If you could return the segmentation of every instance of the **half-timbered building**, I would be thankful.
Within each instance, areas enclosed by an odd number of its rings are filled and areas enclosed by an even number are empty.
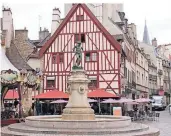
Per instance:
[[[83,48],[83,58],[81,64],[84,69],[85,69],[88,76],[91,81],[89,84],[89,89],[92,90],[99,88],[116,93],[120,93],[120,58],[121,46],[99,21],[85,4],[74,4],[73,6],[64,19],[50,38],[40,50],[39,55],[43,63],[44,79],[43,86],[45,92],[55,89],[61,91],[65,91],[67,87],[67,79],[70,74],[76,58],[75,54],[73,51],[75,44],[80,41]]]

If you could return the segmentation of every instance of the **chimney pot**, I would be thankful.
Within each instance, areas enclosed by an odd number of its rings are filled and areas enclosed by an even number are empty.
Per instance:
[[[60,19],[60,12],[59,8],[55,8],[54,10],[53,8],[52,19],[51,31],[51,35],[55,32],[59,25]]]
[[[152,43],[153,46],[157,47],[157,39],[155,38],[153,38]]]
[[[27,40],[28,40],[28,30],[25,28],[21,30],[15,30],[15,38],[19,40],[24,40],[22,39]]]

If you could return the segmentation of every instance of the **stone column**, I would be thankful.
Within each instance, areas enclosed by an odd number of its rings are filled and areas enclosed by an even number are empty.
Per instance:
[[[29,113],[31,109],[32,103],[32,92],[33,88],[25,88],[25,90],[23,86],[21,91],[22,95],[21,93],[22,97],[22,100],[21,98],[23,111],[24,116],[29,116]]]
[[[88,87],[88,83],[90,82],[85,74],[85,71],[82,69],[75,69],[77,70],[72,70],[71,75],[68,80],[69,87],[68,87],[67,91],[69,95],[69,101],[66,107],[63,111],[62,118],[64,120],[94,120],[95,118],[94,111],[90,106],[87,97]]]

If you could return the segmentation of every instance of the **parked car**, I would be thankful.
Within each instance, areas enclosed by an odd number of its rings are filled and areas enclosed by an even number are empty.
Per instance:
[[[165,110],[166,106],[166,97],[164,96],[159,96],[155,95],[157,96],[152,96],[152,109],[155,110]]]

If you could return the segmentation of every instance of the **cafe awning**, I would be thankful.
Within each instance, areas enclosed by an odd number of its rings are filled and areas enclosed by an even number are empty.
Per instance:
[[[88,93],[88,97],[91,98],[117,98],[120,97],[115,94],[110,93],[102,89],[97,89],[99,90],[95,90]]]
[[[6,94],[4,99],[10,100],[11,99],[16,99],[14,98],[18,99],[19,97],[18,92],[15,90],[8,90],[8,92]]]
[[[51,90],[53,91],[50,91],[40,94],[34,97],[37,99],[57,99],[68,98],[68,94],[65,93],[61,91],[55,90]]]

